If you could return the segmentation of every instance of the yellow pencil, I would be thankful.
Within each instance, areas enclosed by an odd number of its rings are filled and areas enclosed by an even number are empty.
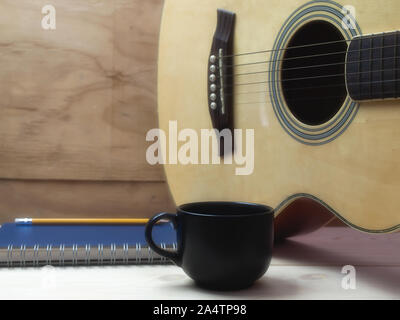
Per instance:
[[[17,218],[14,222],[18,225],[49,225],[66,224],[73,225],[88,224],[93,225],[91,224],[98,225],[113,225],[136,224],[146,224],[149,219],[145,218],[84,218],[26,218]]]

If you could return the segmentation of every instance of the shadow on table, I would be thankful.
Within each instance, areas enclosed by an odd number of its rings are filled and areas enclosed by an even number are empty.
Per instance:
[[[236,299],[284,299],[289,298],[296,295],[297,291],[298,293],[297,286],[292,282],[288,281],[271,277],[267,275],[255,282],[255,284],[251,287],[246,289],[235,291],[216,291],[204,289],[196,286],[194,282],[190,281],[180,285],[179,286],[180,289],[197,290],[195,291],[202,292],[210,296],[215,296],[215,298],[222,297],[225,299]]]
[[[372,255],[368,256],[350,256],[333,251],[328,248],[318,248],[311,245],[291,240],[287,240],[277,245],[274,250],[274,257],[309,266],[315,265],[324,266],[337,266],[340,268],[346,265],[353,265],[356,269],[358,275],[358,279],[362,279],[363,283],[375,286],[377,288],[384,290],[388,293],[392,293],[398,296],[400,291],[400,266],[396,265],[383,265],[376,262],[376,257]],[[394,256],[399,252],[393,252]],[[338,250],[337,246],[335,249]]]

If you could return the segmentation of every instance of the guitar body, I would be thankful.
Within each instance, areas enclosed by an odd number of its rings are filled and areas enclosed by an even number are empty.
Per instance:
[[[282,76],[284,57],[279,50],[290,44],[294,36],[304,25],[321,20],[333,25],[344,39],[399,29],[400,2],[396,0],[350,0],[340,3],[329,1],[283,0],[165,0],[160,39],[158,74],[158,99],[159,127],[168,133],[171,121],[177,121],[178,130],[190,127],[200,134],[201,129],[212,129],[213,125],[208,108],[208,63],[211,45],[217,23],[217,9],[224,9],[236,13],[233,49],[235,53],[255,52],[266,49],[272,50],[259,54],[238,56],[234,58],[235,65],[248,64],[238,83],[260,83],[256,88],[244,87],[234,93],[233,112],[233,128],[238,129],[254,128],[254,171],[248,175],[235,175],[236,164],[165,164],[165,172],[171,192],[177,204],[206,200],[225,200],[255,202],[275,206],[278,233],[285,236],[320,226],[336,216],[352,227],[365,232],[382,233],[393,232],[400,228],[400,101],[395,99],[356,101],[347,94],[326,121],[311,118],[306,114],[295,115],[298,106],[289,107],[282,95],[282,84],[273,82]],[[342,5],[350,5],[355,8],[353,29],[347,30],[341,23],[346,14]],[[251,62],[270,61],[263,65],[267,73],[257,73],[262,66]],[[322,24],[321,32],[329,33],[330,29]],[[314,29],[308,35],[321,38]],[[242,97],[246,91],[250,91],[249,96]],[[325,105],[319,100],[320,109]],[[327,41],[336,39],[333,35]]]

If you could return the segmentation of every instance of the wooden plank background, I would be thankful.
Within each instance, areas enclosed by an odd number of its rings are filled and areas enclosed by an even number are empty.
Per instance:
[[[130,182],[56,181],[14,180],[0,180],[0,218],[2,222],[11,221],[16,217],[32,216],[37,217],[122,217],[149,216],[160,211],[169,211],[174,209],[164,182]]]
[[[159,0],[76,0],[72,1],[56,0],[5,0],[0,2],[2,17],[0,24],[0,136],[0,223],[18,216],[100,216],[147,216],[173,207],[161,167],[148,165],[145,158],[145,151],[149,144],[144,140],[148,129],[157,127],[156,96],[156,79],[158,38],[163,2]],[[42,7],[49,4],[56,8],[56,30],[45,30],[41,28]]]
[[[162,7],[161,0],[77,0],[71,1],[49,0],[8,0],[0,2],[2,15],[0,31],[0,93],[2,98],[0,102],[0,177],[15,179],[113,180],[118,181],[144,180],[159,181],[163,179],[162,170],[147,164],[143,150],[148,146],[144,136],[149,129],[157,127],[156,102],[156,77],[158,36]],[[49,31],[41,28],[42,7],[50,2],[57,10],[57,29]]]

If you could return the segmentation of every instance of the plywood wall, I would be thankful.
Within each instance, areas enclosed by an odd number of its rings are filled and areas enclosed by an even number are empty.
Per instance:
[[[156,98],[156,81],[158,36],[163,2],[159,0],[16,0],[2,0],[0,4],[1,15],[0,28],[0,222],[18,216],[148,216],[158,211],[170,209],[173,205],[165,182],[162,168],[146,164],[145,151],[148,146],[144,136],[149,129],[157,127]],[[46,30],[42,28],[42,7],[49,4],[56,8],[56,30]]]

